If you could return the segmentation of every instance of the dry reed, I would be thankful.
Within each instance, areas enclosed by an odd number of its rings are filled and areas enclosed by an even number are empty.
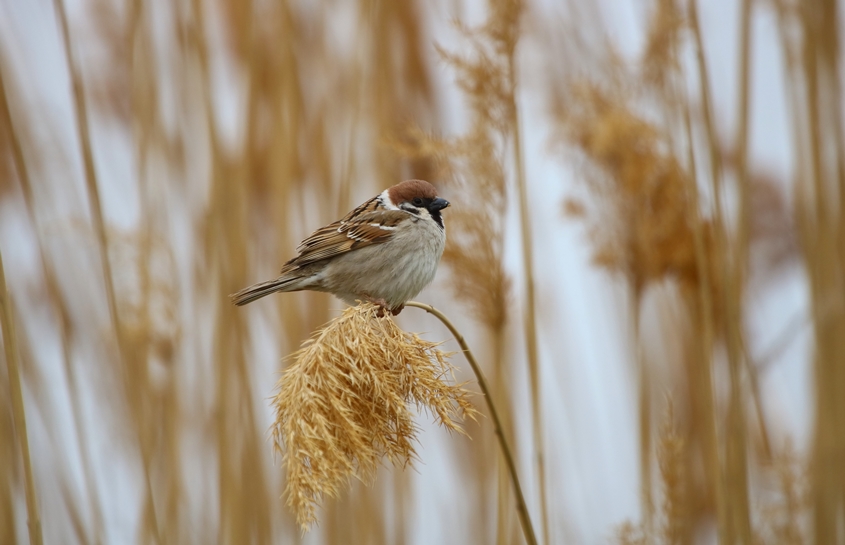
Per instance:
[[[775,485],[766,488],[767,493],[763,500],[758,502],[758,519],[762,522],[755,530],[754,541],[759,544],[774,543],[785,545],[798,545],[812,542],[808,531],[809,516],[812,511],[809,485],[811,481],[804,461],[796,452],[792,442],[788,441],[784,446],[774,453],[770,470]]]
[[[306,530],[316,519],[316,508],[325,497],[337,498],[353,476],[370,485],[383,457],[405,467],[415,458],[417,431],[409,405],[428,411],[448,430],[464,433],[457,419],[476,416],[464,385],[450,385],[444,380],[453,375],[453,368],[437,345],[401,330],[390,317],[378,319],[379,307],[366,303],[347,309],[319,331],[294,354],[278,385],[278,393],[273,400],[275,416],[272,432],[276,448],[282,455],[287,475],[287,503],[292,508],[301,527]]]
[[[565,130],[564,137],[581,151],[597,168],[587,172],[587,182],[600,199],[601,210],[586,211],[587,218],[592,218],[591,237],[595,247],[594,260],[598,265],[618,273],[629,279],[634,290],[643,290],[647,284],[673,277],[696,285],[698,280],[691,222],[691,205],[687,190],[689,182],[684,169],[671,153],[667,153],[666,138],[658,127],[636,114],[619,91],[613,92],[592,84],[583,84],[574,88],[567,108],[559,111]]]
[[[15,328],[11,301],[6,284],[2,256],[0,252],[0,323],[4,348],[6,368],[8,376],[9,396],[11,401],[15,435],[16,442],[20,449],[20,460],[24,469],[25,492],[29,541],[31,545],[39,545],[43,544],[43,538],[39,508],[39,502],[36,490],[26,422],[26,416]]]
[[[636,113],[621,89],[605,89],[601,84],[578,84],[573,87],[567,107],[558,111],[564,128],[564,138],[587,158],[591,167],[587,179],[591,191],[598,197],[595,211],[587,213],[594,250],[594,260],[598,265],[622,276],[627,280],[633,299],[631,320],[639,390],[640,459],[643,505],[648,533],[652,532],[652,411],[651,372],[642,350],[640,315],[645,289],[667,279],[676,279],[684,285],[698,288],[701,275],[696,258],[692,202],[689,196],[690,178],[667,144],[667,138],[657,126]]]
[[[749,542],[752,536],[747,446],[749,425],[745,407],[750,397],[755,405],[764,454],[771,451],[755,367],[748,361],[744,314],[750,256],[769,252],[783,236],[766,224],[765,216],[780,206],[748,164],[751,19],[753,14],[749,1],[741,4],[737,134],[729,156],[720,142],[713,113],[711,88],[695,1],[688,2],[685,10],[675,1],[657,1],[638,72],[610,62],[603,73],[571,82],[556,105],[565,140],[584,157],[593,211],[580,201],[569,199],[565,207],[572,214],[592,222],[590,230],[596,263],[627,278],[635,301],[632,318],[639,372],[641,471],[645,525],[640,529],[632,527],[621,538],[631,542],[654,537],[651,506],[652,408],[651,374],[641,355],[640,313],[646,288],[668,281],[677,282],[692,327],[684,360],[687,393],[680,439],[686,444],[684,473],[688,476],[687,492],[676,496],[682,509],[660,515],[677,523],[663,538],[668,542],[687,541],[695,535],[697,525],[716,509],[720,539],[724,543]],[[711,367],[722,348],[727,357],[727,407],[717,405]],[[699,88],[697,97],[685,90],[679,50],[693,48]],[[702,161],[710,175],[710,200],[699,195],[708,191],[695,178]],[[655,94],[663,101],[658,116],[643,116]],[[684,148],[671,140],[679,133],[686,142],[688,161],[677,160]],[[737,196],[738,206],[728,209],[723,203]],[[661,450],[662,431],[656,455],[663,470]]]
[[[657,439],[656,456],[658,460],[662,499],[658,515],[659,528],[654,528],[647,520],[639,525],[628,522],[622,524],[617,530],[616,536],[620,544],[629,545],[644,545],[648,543],[659,543],[667,545],[679,545],[687,542],[689,535],[689,517],[686,511],[688,505],[687,494],[688,479],[686,457],[687,444],[676,428],[674,405],[670,397],[667,404]]]
[[[840,460],[845,447],[845,368],[841,363],[845,348],[845,202],[845,130],[843,126],[841,40],[838,9],[835,3],[817,0],[793,9],[791,21],[784,23],[784,46],[801,52],[801,63],[791,95],[805,98],[803,104],[796,105],[799,124],[795,131],[799,156],[796,185],[796,206],[801,242],[810,291],[814,347],[813,361],[814,381],[814,433],[810,456],[813,529],[811,538],[818,543],[837,543],[845,540],[845,468]],[[798,43],[789,44],[789,23],[799,38]]]

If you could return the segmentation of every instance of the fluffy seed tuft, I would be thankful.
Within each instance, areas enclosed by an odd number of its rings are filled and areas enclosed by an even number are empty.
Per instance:
[[[284,372],[272,403],[275,410],[275,421],[271,429],[276,450],[281,453],[287,473],[286,500],[304,531],[316,520],[316,508],[325,496],[337,497],[353,476],[366,483],[373,481],[382,457],[404,466],[414,459],[417,428],[409,405],[432,412],[438,422],[451,431],[464,433],[457,420],[477,415],[462,384],[454,384],[454,369],[438,346],[400,329],[390,317],[378,318],[379,307],[367,302],[346,310],[320,330],[290,357],[293,362]],[[452,383],[445,381],[451,375]]]

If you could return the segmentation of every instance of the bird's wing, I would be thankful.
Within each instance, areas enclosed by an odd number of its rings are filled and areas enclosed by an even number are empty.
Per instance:
[[[299,255],[287,263],[283,269],[284,272],[368,246],[386,242],[393,236],[399,224],[408,219],[409,213],[401,210],[365,209],[366,203],[342,219],[320,229],[301,242],[297,250]]]

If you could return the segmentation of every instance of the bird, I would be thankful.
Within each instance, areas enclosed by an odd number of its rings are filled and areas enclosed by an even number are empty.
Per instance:
[[[450,206],[449,201],[439,197],[434,186],[427,181],[414,179],[401,182],[383,191],[354,209],[341,219],[319,229],[300,243],[296,250],[297,255],[285,263],[276,279],[252,285],[229,296],[235,305],[242,306],[273,293],[309,290],[330,293],[351,305],[361,300],[378,304],[380,316],[386,310],[395,315],[399,314],[407,301],[414,297],[433,280],[446,243],[445,226],[441,211]]]

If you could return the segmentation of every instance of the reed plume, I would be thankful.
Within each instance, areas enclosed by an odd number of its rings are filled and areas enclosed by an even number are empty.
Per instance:
[[[414,421],[410,405],[430,412],[439,424],[451,431],[464,433],[458,421],[463,418],[475,418],[476,412],[470,401],[470,393],[461,385],[449,384],[446,379],[454,374],[447,354],[438,349],[438,345],[401,330],[391,318],[378,318],[379,307],[366,303],[348,309],[321,329],[292,356],[293,363],[285,370],[272,403],[275,411],[275,421],[272,427],[273,440],[287,470],[286,503],[292,508],[301,527],[306,530],[317,520],[316,508],[326,496],[337,498],[352,477],[371,484],[383,457],[404,467],[414,460],[418,429]]]
[[[656,125],[636,114],[622,94],[608,90],[597,84],[582,84],[574,87],[568,108],[559,111],[564,128],[564,139],[578,150],[589,160],[586,180],[590,188],[600,199],[601,212],[593,214],[586,212],[591,221],[590,234],[594,247],[594,259],[596,264],[611,271],[621,273],[630,279],[635,289],[641,289],[647,284],[671,277],[696,283],[698,278],[691,221],[692,209],[688,191],[689,179],[683,167],[667,149],[666,137]],[[570,209],[578,209],[578,203],[570,203]]]
[[[641,68],[644,81],[655,86],[660,90],[667,91],[667,84],[671,82],[673,75],[679,72],[681,66],[677,55],[679,50],[679,43],[682,39],[682,31],[685,25],[685,20],[677,0],[656,0],[653,4],[653,13],[649,20],[645,47],[641,57]]]
[[[650,543],[659,543],[669,545],[685,543],[688,535],[687,491],[688,479],[686,462],[687,450],[686,441],[677,428],[673,401],[669,398],[660,428],[657,444],[656,455],[658,460],[662,499],[660,503],[659,519],[660,525],[656,531],[647,522],[639,525],[628,522],[622,524],[617,530],[616,536],[620,545],[644,545]]]

